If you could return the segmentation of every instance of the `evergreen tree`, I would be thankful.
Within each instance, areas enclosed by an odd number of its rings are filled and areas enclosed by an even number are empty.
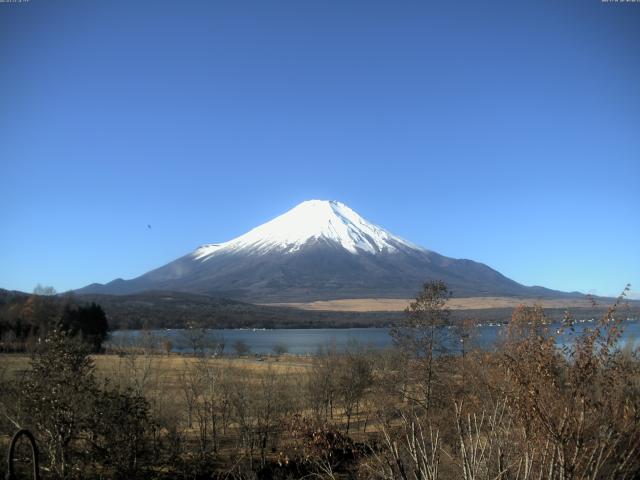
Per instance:
[[[93,352],[99,352],[102,348],[102,344],[107,337],[108,333],[108,325],[105,313],[101,306],[93,302],[89,305],[83,306],[75,306],[67,305],[63,312],[61,322],[61,328],[72,336],[80,336],[91,348]]]

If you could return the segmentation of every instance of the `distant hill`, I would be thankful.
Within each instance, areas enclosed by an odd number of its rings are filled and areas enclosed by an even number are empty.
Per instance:
[[[565,298],[581,296],[578,292],[567,293],[536,286],[523,286],[486,265],[470,260],[449,258],[411,243],[368,221],[340,202],[312,200],[301,203],[291,210],[235,239],[225,243],[205,245],[174,261],[131,280],[118,279],[104,285],[92,284],[78,290],[82,294],[133,294],[148,291],[176,291],[232,298],[257,303],[287,302],[363,298],[413,298],[426,280],[444,280],[456,297],[509,296],[536,298]]]

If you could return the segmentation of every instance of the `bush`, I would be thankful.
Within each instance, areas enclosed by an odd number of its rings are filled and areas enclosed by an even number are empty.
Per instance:
[[[49,470],[58,478],[71,478],[81,471],[86,477],[91,463],[107,469],[119,478],[133,478],[140,467],[139,460],[145,449],[145,433],[148,423],[148,404],[145,399],[129,390],[122,391],[98,388],[94,375],[94,365],[89,355],[89,346],[72,337],[66,331],[52,330],[38,346],[22,385],[23,411],[29,427],[35,432],[39,444],[46,455]]]
[[[88,425],[96,392],[96,386],[93,374],[94,366],[90,358],[87,346],[70,337],[67,333],[59,330],[52,330],[39,345],[31,361],[31,368],[26,374],[22,390],[25,413],[48,457],[49,467],[59,478],[67,478],[74,465],[78,463],[78,452],[74,447],[74,442],[80,439],[80,434]]]

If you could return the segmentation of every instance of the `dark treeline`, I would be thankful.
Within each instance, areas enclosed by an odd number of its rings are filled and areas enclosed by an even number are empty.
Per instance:
[[[107,337],[109,328],[106,316],[101,306],[93,302],[87,303],[80,301],[72,296],[57,297],[52,295],[27,295],[16,293],[4,292],[0,297],[0,352],[19,352],[33,349],[39,339],[44,338],[53,327],[66,332],[72,337],[78,337],[88,344],[93,352],[100,352],[103,342]]]
[[[202,353],[187,357],[169,355],[141,345],[112,355],[89,356],[89,344],[53,328],[35,350],[28,368],[19,375],[0,374],[0,441],[20,426],[32,429],[43,452],[43,477],[55,479],[88,478],[272,479],[469,480],[517,480],[636,479],[640,474],[640,362],[637,349],[618,345],[624,323],[620,318],[621,297],[590,327],[575,334],[573,317],[566,315],[558,331],[540,307],[523,305],[513,310],[499,350],[490,353],[474,348],[475,330],[470,322],[452,323],[446,285],[431,281],[425,287],[392,331],[395,348],[377,352],[353,343],[344,353],[328,346],[306,364],[300,359],[283,368],[281,359],[268,365],[253,361],[210,358]],[[465,345],[463,356],[447,354],[451,338]],[[555,339],[560,334],[573,336],[573,342],[559,350]],[[96,364],[102,361],[103,374],[98,376]]]

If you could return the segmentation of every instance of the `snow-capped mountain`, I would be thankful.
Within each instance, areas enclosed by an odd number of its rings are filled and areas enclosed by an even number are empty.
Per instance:
[[[448,258],[411,243],[366,220],[344,204],[334,201],[310,200],[230,241],[205,245],[170,263],[131,280],[118,279],[104,285],[93,284],[81,289],[80,293],[128,294],[151,290],[169,290],[218,295],[257,302],[280,301],[302,301],[345,298],[409,298],[414,296],[427,279],[444,279],[456,296],[556,296],[564,294],[539,287],[525,287],[483,264],[472,261]]]
[[[194,258],[206,261],[216,254],[238,252],[265,254],[273,252],[295,253],[311,242],[322,240],[336,244],[353,254],[364,253],[396,252],[400,248],[420,249],[420,248],[367,221],[343,203],[335,201],[310,200],[301,203],[289,211],[235,239],[225,243],[205,245],[197,249],[193,254]]]

